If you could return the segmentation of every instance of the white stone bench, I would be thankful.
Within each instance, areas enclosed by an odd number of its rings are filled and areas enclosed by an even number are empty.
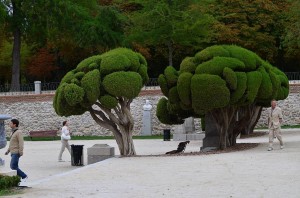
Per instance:
[[[112,147],[106,144],[96,144],[89,148],[87,148],[87,156],[88,160],[87,164],[91,164],[107,159],[115,156],[114,147]]]

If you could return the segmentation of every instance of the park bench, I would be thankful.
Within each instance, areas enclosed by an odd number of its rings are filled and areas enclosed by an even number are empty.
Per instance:
[[[57,136],[57,130],[45,130],[43,131],[30,131],[29,134],[30,139],[32,140],[33,137],[53,137],[54,140]]]

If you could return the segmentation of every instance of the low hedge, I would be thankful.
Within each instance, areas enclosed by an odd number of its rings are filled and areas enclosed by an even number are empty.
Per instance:
[[[4,190],[9,189],[13,187],[17,187],[20,182],[20,177],[18,176],[8,176],[0,175],[0,190]]]

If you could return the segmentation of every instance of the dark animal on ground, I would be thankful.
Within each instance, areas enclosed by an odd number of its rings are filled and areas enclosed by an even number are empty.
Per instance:
[[[184,142],[180,142],[178,145],[177,150],[173,150],[168,152],[166,152],[166,154],[170,154],[183,153],[186,147],[186,145],[190,143],[190,141],[186,141]]]

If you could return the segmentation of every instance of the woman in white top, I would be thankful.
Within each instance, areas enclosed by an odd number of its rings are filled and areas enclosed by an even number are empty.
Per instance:
[[[63,121],[63,126],[61,132],[61,144],[62,142],[61,148],[58,159],[59,162],[63,162],[62,157],[63,151],[64,153],[64,151],[66,147],[71,155],[71,150],[68,140],[70,140],[70,131],[68,126],[68,122],[67,121]]]

